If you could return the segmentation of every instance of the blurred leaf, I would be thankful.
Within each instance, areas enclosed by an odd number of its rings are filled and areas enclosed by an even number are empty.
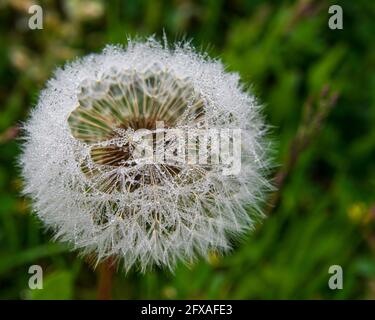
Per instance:
[[[50,274],[44,276],[43,283],[43,289],[37,289],[29,291],[30,299],[35,300],[68,300],[73,298],[73,274],[68,271],[57,271]]]
[[[55,243],[50,243],[42,245],[36,247],[30,248],[20,252],[8,255],[3,252],[0,252],[1,257],[0,264],[0,276],[8,272],[13,268],[32,263],[39,259],[58,254],[62,253],[67,251],[67,247],[61,244]]]

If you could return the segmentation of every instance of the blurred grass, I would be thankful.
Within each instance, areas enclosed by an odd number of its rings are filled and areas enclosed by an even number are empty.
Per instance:
[[[239,72],[246,85],[251,85],[265,107],[264,113],[274,129],[272,134],[277,144],[276,161],[282,163],[299,123],[302,106],[307,96],[318,93],[325,83],[341,93],[339,101],[319,135],[298,162],[283,192],[280,206],[255,232],[236,244],[232,254],[222,257],[213,255],[190,266],[179,266],[174,274],[159,269],[142,276],[134,271],[127,274],[117,273],[114,291],[115,298],[163,298],[262,299],[266,298],[341,299],[375,298],[375,90],[375,48],[373,37],[375,26],[375,4],[373,0],[350,1],[225,1],[209,0],[198,2],[190,0],[114,1],[41,1],[44,11],[44,30],[27,29],[27,11],[31,0],[7,0],[0,3],[0,298],[44,299],[95,298],[96,276],[87,263],[61,245],[51,243],[50,234],[43,231],[41,223],[31,214],[27,199],[20,197],[21,183],[15,164],[19,150],[18,141],[8,139],[6,132],[26,118],[41,89],[55,67],[76,56],[99,50],[108,42],[126,43],[126,36],[155,34],[161,36],[164,29],[170,40],[192,38],[194,46],[209,51],[210,56],[222,58],[230,70]],[[44,270],[44,290],[31,292],[28,288],[28,269],[31,264],[40,264]],[[344,11],[344,30],[333,31],[328,28],[328,8],[330,4],[340,4]],[[328,290],[328,267],[336,263],[344,268],[344,289],[337,291]]]

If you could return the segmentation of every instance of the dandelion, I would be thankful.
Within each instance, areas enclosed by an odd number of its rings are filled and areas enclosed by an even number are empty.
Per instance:
[[[68,242],[85,254],[93,254],[98,262],[108,258],[113,258],[122,262],[127,271],[135,264],[143,271],[154,265],[173,268],[178,260],[189,262],[199,255],[208,258],[211,251],[224,252],[230,249],[232,238],[253,227],[255,217],[261,216],[259,206],[269,185],[264,176],[269,164],[265,134],[266,128],[261,117],[256,99],[241,85],[237,74],[226,72],[221,62],[195,52],[188,43],[179,43],[172,48],[151,38],[143,42],[129,41],[127,47],[107,46],[102,53],[89,55],[57,70],[40,95],[38,103],[24,127],[25,139],[20,162],[25,183],[24,192],[32,198],[34,210],[46,226],[54,230],[56,239]],[[226,144],[210,135],[204,140],[182,136],[176,132],[224,132],[240,130],[240,140],[229,137]],[[222,151],[238,150],[240,146],[240,172],[227,172],[237,159],[223,156]],[[189,155],[196,154],[199,160],[203,149],[210,152],[204,161],[190,161]],[[158,149],[169,155],[156,158]]]

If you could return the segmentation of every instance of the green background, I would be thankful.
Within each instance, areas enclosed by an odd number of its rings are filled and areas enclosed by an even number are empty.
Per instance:
[[[126,36],[147,36],[154,34],[161,39],[164,30],[170,41],[188,39],[200,50],[208,51],[210,56],[221,58],[230,70],[239,72],[245,84],[250,85],[264,105],[265,116],[273,128],[271,134],[275,142],[275,163],[280,167],[288,155],[288,148],[300,122],[302,107],[307,97],[316,95],[326,83],[341,94],[338,102],[317,136],[295,165],[282,193],[280,206],[254,232],[236,243],[233,252],[223,257],[213,255],[190,266],[179,265],[173,274],[165,270],[156,269],[144,275],[133,270],[127,274],[119,270],[114,281],[114,298],[123,299],[207,299],[298,299],[371,299],[375,298],[375,44],[375,1],[273,1],[217,0],[195,1],[190,0],[112,1],[39,1],[44,10],[44,30],[29,30],[27,26],[29,0],[6,0],[0,2],[0,298],[27,299],[87,299],[96,297],[97,274],[84,259],[69,251],[66,246],[52,242],[50,233],[44,230],[41,222],[31,213],[29,201],[20,195],[22,184],[16,162],[20,150],[19,141],[12,139],[12,128],[25,119],[54,68],[75,57],[99,50],[108,43],[126,43]],[[328,8],[332,3],[341,5],[344,12],[344,30],[328,29]],[[44,272],[44,290],[28,289],[28,267],[34,264],[42,265]],[[344,271],[344,286],[342,290],[329,290],[328,285],[330,265],[341,265]]]

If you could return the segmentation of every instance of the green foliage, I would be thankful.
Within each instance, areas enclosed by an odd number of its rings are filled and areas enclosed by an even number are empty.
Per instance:
[[[73,298],[73,290],[74,286],[73,279],[73,274],[68,271],[59,270],[53,273],[48,274],[44,279],[43,284],[43,290],[29,290],[29,298],[35,300],[44,300],[48,299],[59,300],[65,300]]]
[[[275,141],[275,162],[280,165],[286,159],[288,148],[300,121],[302,107],[307,97],[318,94],[325,84],[340,92],[338,103],[320,132],[293,169],[282,193],[280,205],[253,233],[234,245],[232,253],[224,257],[213,254],[206,260],[202,259],[189,266],[180,265],[173,275],[167,270],[155,270],[143,275],[133,271],[126,275],[120,272],[115,277],[114,298],[186,299],[262,299],[266,298],[339,299],[375,298],[375,241],[375,162],[375,45],[373,40],[375,4],[372,0],[352,1],[348,0],[336,1],[344,9],[344,30],[329,30],[328,25],[330,1],[200,1],[185,0],[97,1],[65,1],[66,7],[57,5],[52,1],[42,1],[44,16],[44,30],[28,30],[24,24],[28,14],[21,1],[9,1],[0,8],[0,298],[47,299],[96,298],[96,275],[88,264],[65,246],[51,242],[51,235],[30,211],[29,200],[20,196],[22,183],[16,163],[19,142],[10,138],[10,128],[25,120],[39,92],[55,67],[76,56],[99,50],[108,42],[126,43],[126,36],[155,34],[161,38],[164,30],[170,40],[192,38],[193,45],[208,51],[211,56],[221,58],[231,71],[239,72],[245,84],[254,91],[265,106],[264,114],[273,127],[272,134]],[[44,290],[28,290],[28,267],[33,264],[42,265],[44,272]],[[336,291],[328,289],[328,267],[335,264],[342,265],[344,272],[344,289]]]

